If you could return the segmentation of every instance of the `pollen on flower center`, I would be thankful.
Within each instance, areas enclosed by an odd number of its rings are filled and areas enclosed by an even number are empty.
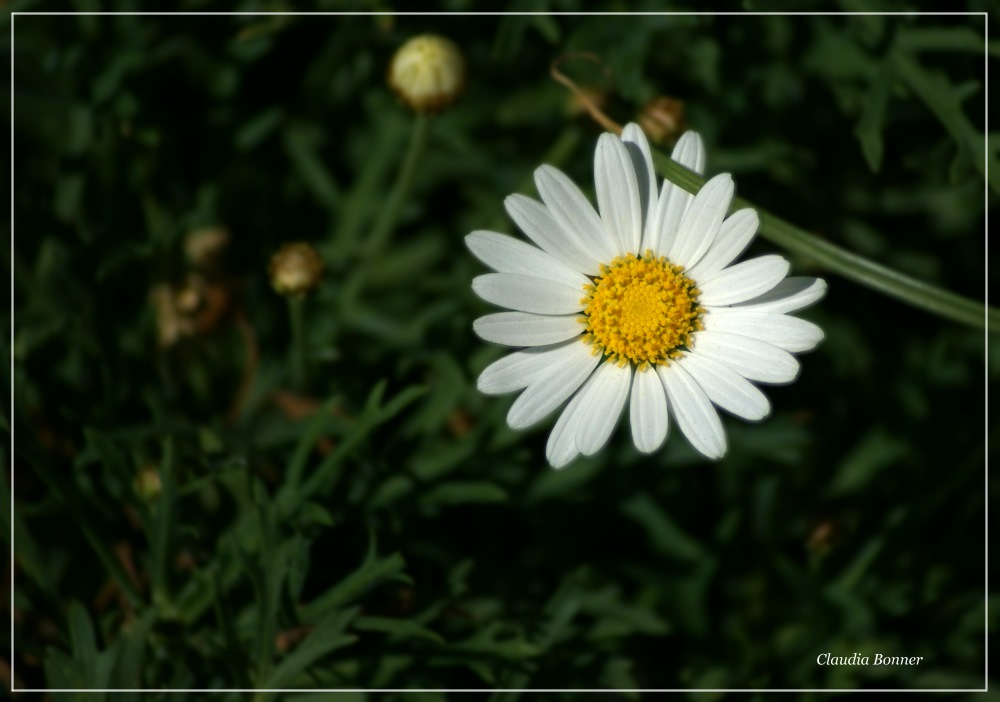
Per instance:
[[[664,257],[657,258],[648,250],[642,259],[633,255],[619,256],[608,266],[601,265],[601,274],[585,287],[586,295],[582,302],[585,306],[586,338],[611,359],[620,363],[631,362],[638,365],[666,363],[688,344],[690,333],[702,328],[699,317],[701,311],[697,303],[698,292],[693,281],[684,275],[680,266],[673,265]]]

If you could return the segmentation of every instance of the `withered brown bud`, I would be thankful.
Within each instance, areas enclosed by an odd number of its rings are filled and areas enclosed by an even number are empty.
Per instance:
[[[673,144],[685,130],[684,105],[682,101],[666,96],[659,96],[647,102],[637,116],[636,120],[647,136],[649,140],[657,144]]]

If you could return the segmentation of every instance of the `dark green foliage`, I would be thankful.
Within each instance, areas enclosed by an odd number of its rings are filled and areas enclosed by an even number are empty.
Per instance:
[[[501,205],[509,192],[533,193],[532,170],[548,161],[588,188],[597,126],[568,112],[569,92],[549,78],[550,61],[566,51],[593,51],[612,71],[609,114],[624,123],[657,94],[677,96],[708,145],[709,172],[732,171],[743,197],[852,251],[975,300],[984,298],[984,190],[996,201],[996,140],[984,123],[984,17],[907,16],[16,16],[14,20],[14,334],[2,351],[13,356],[14,426],[15,682],[21,688],[981,688],[984,684],[984,390],[998,378],[982,334],[887,299],[792,256],[796,273],[829,278],[829,297],[806,314],[827,332],[794,386],[767,389],[775,411],[758,426],[727,419],[730,453],[718,464],[703,461],[674,429],[664,451],[647,458],[633,450],[624,421],[604,452],[555,473],[544,462],[548,422],[521,433],[503,423],[510,399],[480,396],[474,378],[501,350],[474,337],[471,320],[490,309],[468,287],[480,268],[462,241],[474,229],[514,230]],[[432,119],[426,152],[387,242],[369,242],[410,142],[413,119],[383,84],[387,61],[402,40],[428,30],[458,41],[469,61],[468,89],[455,107]],[[186,279],[185,234],[216,223],[232,232],[224,266],[203,275],[225,311],[176,344],[160,345],[153,287]],[[325,283],[305,304],[308,374],[304,394],[290,393],[288,308],[267,282],[269,255],[291,239],[314,242],[326,262]],[[819,667],[815,657],[823,653],[924,656],[920,666]],[[600,67],[570,60],[561,68],[585,85],[605,85]],[[403,10],[405,2],[318,2],[324,10]],[[509,10],[580,10],[587,2],[501,4]],[[231,7],[245,12],[287,8],[249,0]],[[467,12],[479,3],[442,0],[437,9]],[[72,9],[147,9],[93,1]],[[56,9],[30,2],[7,2],[7,10]],[[220,9],[188,0],[184,10]],[[759,240],[750,253],[775,250]]]

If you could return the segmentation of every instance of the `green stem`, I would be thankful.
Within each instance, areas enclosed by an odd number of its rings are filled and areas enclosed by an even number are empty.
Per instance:
[[[306,351],[304,320],[304,309],[305,297],[296,295],[288,296],[288,304],[292,338],[291,353],[292,384],[294,389],[298,391],[303,390],[305,385]]]
[[[1000,310],[983,304],[911,277],[858,255],[807,232],[741,198],[735,198],[733,208],[753,207],[760,216],[760,236],[787,250],[807,257],[823,268],[905,303],[951,320],[980,329],[990,326],[1000,330]],[[661,154],[654,151],[653,159],[657,171],[666,178],[688,192],[697,193],[707,180]]]
[[[174,617],[174,610],[170,595],[168,582],[171,535],[173,523],[173,511],[176,488],[175,473],[175,448],[173,436],[167,436],[164,440],[163,456],[159,468],[161,483],[160,492],[156,499],[155,514],[152,527],[153,577],[153,599],[160,611],[161,617],[168,619]]]
[[[407,152],[390,195],[379,215],[364,246],[364,255],[369,257],[379,253],[394,229],[400,211],[409,193],[426,145],[431,123],[431,117],[417,112]]]

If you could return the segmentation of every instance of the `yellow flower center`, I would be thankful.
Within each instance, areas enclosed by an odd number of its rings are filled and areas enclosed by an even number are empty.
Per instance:
[[[683,347],[688,346],[691,333],[702,328],[699,318],[701,311],[697,303],[698,292],[693,281],[682,273],[682,267],[671,264],[665,257],[657,258],[648,250],[642,259],[633,255],[619,256],[608,266],[602,265],[601,274],[585,287],[587,297],[583,298],[587,340],[612,360],[622,364],[630,362],[640,366],[647,364],[664,364],[678,355]]]

